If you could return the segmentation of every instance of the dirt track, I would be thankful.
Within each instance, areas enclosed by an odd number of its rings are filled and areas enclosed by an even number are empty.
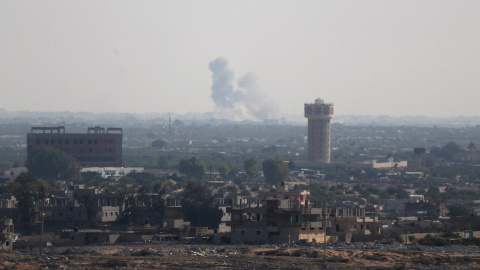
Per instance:
[[[0,269],[196,269],[200,268],[207,269],[352,269],[480,269],[480,254],[476,248],[469,248],[462,254],[457,253],[463,248],[452,248],[440,251],[420,248],[384,247],[380,249],[351,247],[330,247],[327,251],[327,261],[325,265],[323,249],[319,246],[285,246],[281,247],[268,245],[258,246],[163,244],[134,244],[130,245],[110,245],[48,249],[44,250],[44,255],[40,255],[38,250],[34,251],[24,251],[2,252],[0,258]]]

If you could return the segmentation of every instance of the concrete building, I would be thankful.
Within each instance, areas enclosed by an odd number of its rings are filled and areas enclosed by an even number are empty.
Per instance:
[[[310,104],[305,103],[305,117],[308,118],[308,162],[323,163],[330,163],[330,121],[334,116],[334,107],[333,103],[326,103],[321,99],[316,99],[314,103]]]
[[[376,235],[379,239],[380,227],[378,223],[378,218],[375,213],[371,216],[366,216],[366,210],[367,204],[365,199],[361,199],[360,202],[345,201],[343,202],[337,203],[333,210],[332,225],[333,230],[332,233],[336,236],[339,241],[350,242],[360,239],[366,241],[370,241],[376,239],[371,237],[365,237],[369,235]]]
[[[65,126],[59,126],[57,127],[32,127],[31,132],[27,134],[27,156],[31,154],[33,150],[42,147],[52,147],[60,150],[67,154],[76,158],[77,162],[84,167],[123,167],[122,148],[122,128],[115,128],[89,127],[86,133],[65,133]]]
[[[14,208],[16,207],[17,201],[14,195],[6,193],[2,194],[0,194],[0,208]]]
[[[13,243],[16,239],[17,235],[14,235],[14,226],[11,218],[1,218],[0,221],[0,249],[3,250],[7,250],[11,251],[13,248]]]
[[[29,170],[25,167],[17,167],[13,168],[13,167],[8,170],[5,171],[3,175],[0,175],[0,183],[7,183],[12,181],[16,179],[20,174],[29,172],[27,171]]]
[[[331,209],[323,209],[310,204],[307,198],[309,191],[289,191],[286,186],[281,186],[274,192],[268,192],[263,194],[262,204],[228,207],[226,212],[231,214],[231,221],[226,224],[231,226],[231,243],[287,243],[302,240],[320,243],[325,240],[325,235],[324,226],[329,227],[330,222],[323,219],[331,213]]]
[[[118,179],[133,172],[136,173],[141,173],[145,172],[143,167],[89,167],[87,168],[83,168],[82,167],[81,172],[91,172],[98,173],[103,178],[111,178]]]

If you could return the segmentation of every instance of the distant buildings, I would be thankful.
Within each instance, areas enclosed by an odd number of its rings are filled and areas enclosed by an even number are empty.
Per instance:
[[[60,150],[69,155],[73,156],[79,164],[85,167],[95,166],[98,167],[123,167],[122,150],[122,128],[115,128],[89,127],[86,133],[65,133],[65,126],[59,126],[57,127],[32,127],[31,132],[27,134],[27,157],[34,150],[40,147],[52,147]]]
[[[308,162],[323,163],[330,163],[330,121],[334,116],[334,107],[333,103],[329,104],[324,102],[322,99],[316,99],[314,104],[305,104],[305,117],[308,118]]]
[[[87,168],[83,168],[82,167],[81,172],[90,172],[97,173],[103,178],[113,178],[118,179],[129,174],[130,173],[143,173],[145,168],[141,167],[125,167],[127,168],[121,167],[89,167]]]
[[[408,162],[406,161],[393,161],[393,158],[382,158],[378,159],[374,159],[363,161],[355,161],[357,162],[349,161],[338,161],[330,163],[330,166],[337,166],[349,168],[373,168],[377,169],[400,168],[404,168],[408,166]]]
[[[463,150],[465,151],[466,155],[466,159],[476,161],[480,161],[480,148],[479,150],[472,140],[469,145],[465,148]]]
[[[407,167],[407,161],[394,162],[392,158],[379,158],[363,161],[339,161],[331,162],[330,156],[331,152],[330,125],[331,120],[334,116],[334,103],[325,103],[323,99],[317,98],[314,103],[305,103],[304,106],[305,112],[304,116],[308,119],[308,159],[306,162],[302,161],[298,162],[299,165],[310,167],[315,167],[321,164],[324,166],[336,166],[356,168],[392,168]]]

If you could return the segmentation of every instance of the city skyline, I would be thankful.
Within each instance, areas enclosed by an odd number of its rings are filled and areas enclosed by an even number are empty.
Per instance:
[[[480,24],[480,3],[473,1],[387,1],[337,1],[331,2],[309,1],[243,1],[238,3],[219,1],[139,1],[134,4],[123,1],[100,2],[20,1],[1,1],[0,6],[0,94],[0,108],[10,111],[46,111],[151,113],[197,113],[214,112],[216,116],[232,120],[281,118],[290,115],[302,115],[304,103],[319,97],[335,101],[337,115],[388,115],[392,116],[421,115],[436,117],[479,116],[480,79],[475,72],[480,69],[480,31],[476,26]]]

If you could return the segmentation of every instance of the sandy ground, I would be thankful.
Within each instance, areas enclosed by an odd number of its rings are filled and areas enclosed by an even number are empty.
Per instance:
[[[39,250],[0,252],[0,269],[197,269],[201,268],[206,269],[480,269],[480,249],[474,248],[467,248],[462,253],[462,248],[454,248],[438,250],[419,247],[402,248],[397,246],[376,248],[340,247],[328,247],[326,256],[328,262],[324,262],[324,250],[319,246],[277,246],[267,245],[259,246],[237,245],[147,244],[138,244],[124,245],[108,245],[45,249],[42,255]]]

